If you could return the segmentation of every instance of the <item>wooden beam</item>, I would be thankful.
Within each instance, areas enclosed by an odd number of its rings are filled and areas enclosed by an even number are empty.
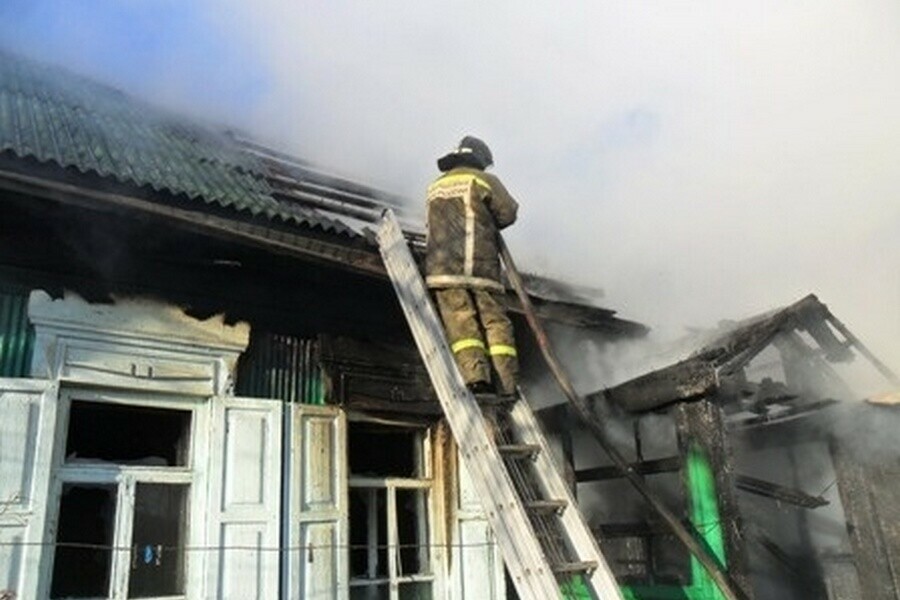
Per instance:
[[[752,598],[752,590],[749,579],[746,540],[744,528],[738,505],[730,450],[727,444],[724,417],[721,407],[709,400],[704,399],[696,402],[684,402],[677,405],[674,410],[679,443],[683,455],[687,455],[691,448],[697,447],[705,454],[715,479],[716,497],[721,527],[724,537],[728,573],[747,596]]]
[[[675,472],[681,469],[683,462],[680,456],[664,458],[633,463],[629,466],[634,472],[640,475],[650,475],[671,472]],[[620,478],[625,477],[617,466],[607,466],[576,470],[575,477],[578,482],[585,482],[596,481]]]
[[[830,502],[819,496],[813,496],[797,489],[784,486],[768,481],[745,475],[735,475],[735,481],[737,489],[759,496],[794,505],[803,508],[812,509],[828,505]]]
[[[900,597],[900,460],[880,461],[877,466],[866,464],[857,457],[839,439],[832,439],[829,446],[833,461],[838,489],[844,510],[847,530],[850,540],[863,597],[867,600],[895,600]]]
[[[678,401],[712,395],[718,387],[718,380],[716,370],[709,362],[700,360],[686,360],[671,366],[648,373],[614,387],[587,396],[588,401],[594,401],[603,396],[628,411],[637,412],[651,410]]]
[[[900,386],[900,379],[894,371],[889,368],[882,362],[839,320],[829,312],[827,318],[830,323],[844,336],[847,341],[855,347],[864,357],[868,359],[879,372],[890,382],[896,386]]]

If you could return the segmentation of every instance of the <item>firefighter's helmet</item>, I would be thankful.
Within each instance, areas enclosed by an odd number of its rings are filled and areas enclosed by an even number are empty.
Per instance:
[[[493,159],[491,151],[485,142],[476,137],[466,135],[459,143],[455,149],[446,155],[438,159],[438,166],[441,171],[446,171],[459,166],[468,166],[484,170],[493,164]]]

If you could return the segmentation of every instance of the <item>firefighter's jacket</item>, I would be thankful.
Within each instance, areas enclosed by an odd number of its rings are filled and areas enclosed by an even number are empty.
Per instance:
[[[498,230],[507,227],[515,221],[518,205],[496,176],[474,168],[457,167],[443,174],[428,188],[427,205],[426,283],[431,288],[443,288],[460,287],[489,289],[502,292],[504,288],[501,282],[498,249]]]

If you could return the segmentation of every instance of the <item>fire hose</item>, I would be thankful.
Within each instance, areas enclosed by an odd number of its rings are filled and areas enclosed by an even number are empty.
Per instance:
[[[628,480],[668,527],[681,544],[700,562],[727,600],[746,600],[748,596],[722,567],[719,562],[698,540],[648,486],[609,439],[603,426],[583,397],[576,392],[567,374],[556,356],[545,331],[537,316],[509,250],[502,236],[498,233],[499,251],[509,279],[520,301],[527,321],[537,341],[544,359],[562,391],[575,412],[624,477]]]

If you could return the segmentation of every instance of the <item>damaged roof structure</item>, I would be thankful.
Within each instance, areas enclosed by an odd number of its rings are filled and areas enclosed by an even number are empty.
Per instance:
[[[677,346],[680,359],[588,396],[596,413],[602,416],[634,470],[693,526],[747,595],[758,598],[894,598],[900,591],[894,573],[896,548],[900,548],[892,516],[900,499],[896,475],[900,466],[900,446],[890,439],[900,416],[889,401],[900,387],[900,380],[813,294],[790,305],[739,322],[726,322]],[[720,597],[693,559],[678,551],[669,531],[634,497],[619,472],[590,444],[565,406],[542,411],[560,441],[583,510],[595,518],[595,530],[622,581],[633,582],[637,597]],[[863,398],[861,383],[892,391]]]
[[[717,330],[706,334],[707,340],[699,342],[701,347],[684,360],[654,371],[602,392],[604,397],[630,411],[650,410],[673,402],[717,394],[727,401],[736,401],[742,405],[755,404],[767,413],[766,403],[803,400],[799,396],[778,395],[772,390],[760,390],[747,382],[745,370],[749,363],[769,346],[774,346],[781,352],[793,356],[813,374],[808,376],[821,379],[816,390],[809,389],[815,382],[804,382],[802,390],[811,394],[835,387],[847,394],[846,385],[828,364],[853,361],[854,349],[891,383],[898,385],[897,376],[879,360],[812,294],[791,305],[741,322],[724,324]],[[812,350],[800,334],[806,334],[818,351]],[[844,336],[843,340],[837,339],[836,332]],[[793,412],[803,411],[802,405]]]

